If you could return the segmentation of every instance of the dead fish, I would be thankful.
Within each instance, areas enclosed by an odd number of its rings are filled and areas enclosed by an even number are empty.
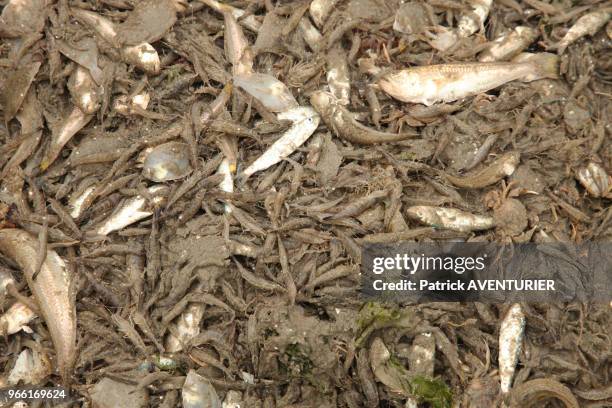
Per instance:
[[[605,169],[604,169],[598,164],[594,162],[589,162],[589,164],[585,167],[580,168],[576,173],[576,177],[578,180],[588,192],[588,193],[594,197],[608,197],[612,196],[612,176],[608,175]]]
[[[11,72],[6,79],[5,83],[11,85],[3,92],[4,96],[3,98],[4,116],[5,123],[8,123],[15,115],[19,110],[27,94],[31,84],[39,70],[42,62],[30,62],[32,63],[24,64],[19,68]]]
[[[250,15],[244,18],[240,18],[246,13],[244,11],[229,5],[223,4],[216,0],[199,0],[203,3],[210,7],[214,10],[220,13],[229,12],[244,26],[249,29],[257,33],[261,27],[261,24],[254,15]]]
[[[369,145],[381,143],[395,142],[414,137],[418,133],[406,132],[397,134],[382,132],[366,127],[357,121],[352,113],[339,103],[333,95],[328,92],[322,91],[315,91],[311,96],[310,102],[315,109],[321,116],[326,125],[339,136],[353,143],[356,143]]]
[[[236,19],[231,12],[228,11],[223,13],[225,25],[224,38],[224,45],[226,57],[232,65],[233,75],[244,75],[253,73],[253,56],[249,48],[249,43],[244,34]]]
[[[0,317],[0,335],[2,336],[11,335],[23,331],[27,333],[32,333],[32,330],[27,325],[37,317],[36,313],[26,305],[20,302],[16,302],[2,315]]]
[[[309,8],[309,12],[315,24],[320,28],[321,28],[329,15],[339,0],[313,0],[310,4]]]
[[[143,0],[136,3],[134,8],[129,14],[127,18],[120,24],[116,25],[116,30],[119,40],[122,45],[137,45],[143,43],[153,43],[159,40],[170,30],[177,20],[177,10],[173,0]]]
[[[155,75],[159,74],[161,67],[161,62],[158,54],[154,47],[150,44],[145,42],[137,45],[130,46],[126,46],[121,49],[121,56],[123,61],[136,67],[147,73]]]
[[[267,74],[255,73],[249,74],[242,74],[234,76],[234,84],[241,88],[264,105],[264,107],[272,112],[284,112],[298,107],[298,104],[294,96],[285,84],[272,76]]]
[[[101,38],[116,48],[120,50],[120,56],[123,61],[151,74],[158,74],[161,68],[161,63],[156,50],[151,44],[144,42],[124,46],[119,34],[118,29],[114,23],[108,19],[103,17],[96,13],[89,11],[76,8],[72,8],[71,12],[76,19],[93,29]]]
[[[37,237],[23,230],[15,229],[0,230],[0,252],[12,259],[19,265],[26,278],[28,285],[40,308],[41,313],[48,327],[56,352],[59,372],[65,384],[69,382],[76,355],[76,310],[74,293],[73,278],[63,259],[53,249],[48,249],[44,260],[35,280],[32,279],[36,269],[39,244]]]
[[[4,179],[9,171],[19,165],[31,156],[39,144],[42,137],[43,122],[42,113],[42,106],[37,98],[35,88],[31,87],[20,109],[17,113],[16,117],[21,126],[21,135],[30,135],[25,138],[13,154],[0,175],[0,179]]]
[[[41,170],[45,170],[56,160],[65,144],[77,133],[92,119],[93,115],[89,115],[82,112],[81,109],[75,106],[69,116],[63,120],[57,128],[53,129],[51,141],[40,164]]]
[[[483,27],[489,13],[493,0],[471,0],[470,3],[471,11],[462,15],[459,20],[457,27],[457,32],[460,37],[469,37]]]
[[[55,40],[55,43],[59,51],[68,58],[75,62],[81,67],[87,70],[97,85],[101,85],[103,80],[103,72],[98,65],[98,50],[94,39],[90,38],[84,38],[73,46],[59,39]]]
[[[520,384],[511,391],[509,408],[536,408],[540,407],[543,401],[552,400],[562,402],[564,408],[578,408],[585,405],[580,404],[570,389],[558,381],[551,378],[539,378]],[[598,404],[592,405],[603,407],[609,405],[603,402],[603,405]]]
[[[88,70],[79,65],[74,71],[70,77],[67,85],[70,92],[72,101],[84,114],[89,115],[93,114],[99,109],[103,91],[103,88],[98,86]]]
[[[188,175],[192,170],[190,163],[189,156],[190,152],[189,147],[186,143],[176,142],[168,142],[156,146],[150,150],[144,160],[143,167],[143,176],[150,180],[158,182],[163,182],[180,179]]]
[[[520,352],[525,328],[525,316],[519,303],[517,303],[512,305],[501,323],[499,335],[499,361],[498,361],[500,376],[501,390],[504,394],[510,391]]]
[[[224,158],[218,168],[217,172],[223,176],[223,178],[219,185],[219,189],[224,192],[229,193],[234,193],[234,186],[233,173],[235,172],[236,166],[231,164],[229,158]],[[231,207],[226,202],[225,207],[225,213],[231,213]]]
[[[297,107],[281,113],[276,116],[280,120],[288,120],[292,122],[291,127],[267,150],[246,169],[244,171],[241,176],[244,180],[256,172],[266,169],[286,158],[304,143],[314,132],[319,124],[320,118],[316,111],[309,107]]]
[[[406,215],[410,218],[418,221],[424,224],[437,228],[462,232],[466,232],[491,229],[496,226],[492,217],[473,214],[453,208],[448,208],[428,206],[411,206],[406,211]]]
[[[69,198],[70,216],[75,219],[79,218],[83,212],[84,208],[83,205],[86,201],[96,189],[94,185],[91,185],[80,192],[74,195]]]
[[[382,76],[378,82],[381,89],[394,98],[404,102],[421,103],[428,106],[440,101],[449,102],[488,91],[515,80],[530,82],[538,79],[558,77],[558,56],[548,53],[535,54],[530,58],[519,62],[465,63],[444,64],[428,66],[421,66],[393,72]]]
[[[121,47],[120,39],[119,39],[115,25],[112,21],[94,12],[78,8],[71,8],[70,11],[73,16],[80,22],[88,26],[92,29],[103,39],[110,44],[117,48]]]
[[[113,110],[114,110],[123,115],[129,115],[141,112],[146,111],[147,108],[150,101],[150,94],[147,92],[142,92],[132,96],[125,95],[121,95],[115,98],[113,102]]]
[[[524,50],[536,40],[539,34],[535,29],[525,26],[518,26],[508,33],[506,33],[494,40],[492,45],[480,54],[479,59],[480,62],[488,62],[510,60]]]
[[[94,232],[99,235],[106,235],[110,233],[121,229],[140,220],[150,217],[153,213],[149,203],[145,197],[138,195],[127,199],[111,214],[107,220],[102,223]],[[155,185],[147,189],[148,193],[154,196],[150,203],[155,206],[160,205],[165,201],[167,190],[167,186]]]
[[[446,175],[447,180],[456,186],[464,188],[482,188],[496,183],[503,178],[512,175],[516,169],[520,161],[520,153],[515,151],[504,154],[484,169],[480,171],[460,177]]]
[[[182,403],[184,408],[222,408],[221,402],[217,394],[215,389],[208,379],[205,378],[198,374],[195,370],[191,369],[186,376],[182,391]]]
[[[566,48],[580,38],[587,35],[593,35],[596,33],[610,20],[612,13],[609,9],[605,9],[589,13],[579,18],[576,22],[559,42],[557,45],[557,53],[562,55]]]
[[[327,56],[327,81],[330,91],[341,105],[348,105],[350,100],[350,76],[348,64],[347,54],[340,43],[337,43],[329,49]]]

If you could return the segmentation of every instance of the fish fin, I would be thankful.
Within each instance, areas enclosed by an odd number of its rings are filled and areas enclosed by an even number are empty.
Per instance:
[[[559,79],[559,56],[551,53],[542,52],[544,53],[532,54],[526,54],[526,53],[519,55],[519,61],[531,64],[533,68],[532,72],[526,76],[524,80],[527,82],[545,78],[552,79]]]

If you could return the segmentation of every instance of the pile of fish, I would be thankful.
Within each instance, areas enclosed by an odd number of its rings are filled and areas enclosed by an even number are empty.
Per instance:
[[[228,1],[206,0],[112,0],[88,1],[7,0],[0,10],[0,330],[0,388],[21,385],[69,387],[72,396],[62,406],[111,407],[422,407],[537,407],[555,399],[568,408],[609,406],[610,305],[436,304],[389,306],[366,304],[359,298],[361,247],[368,244],[416,240],[498,241],[504,243],[606,240],[612,239],[612,104],[612,6],[604,1],[476,0],[387,1],[369,0]]]

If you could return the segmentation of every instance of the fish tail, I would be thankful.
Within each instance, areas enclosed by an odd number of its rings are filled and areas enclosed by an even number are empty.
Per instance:
[[[525,77],[524,81],[528,82],[540,79],[548,78],[549,79],[559,79],[559,56],[551,53],[545,53],[531,54],[526,53],[519,55],[515,61],[520,62],[524,62],[530,64],[532,68],[531,72]]]

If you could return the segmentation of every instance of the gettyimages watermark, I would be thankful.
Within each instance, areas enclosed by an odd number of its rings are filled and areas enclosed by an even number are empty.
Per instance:
[[[568,302],[572,301],[589,302],[610,302],[612,298],[612,242],[590,242],[578,245],[567,243],[541,244],[454,243],[418,243],[372,244],[363,248],[362,261],[362,292],[366,297],[403,302],[458,301],[503,302]]]

